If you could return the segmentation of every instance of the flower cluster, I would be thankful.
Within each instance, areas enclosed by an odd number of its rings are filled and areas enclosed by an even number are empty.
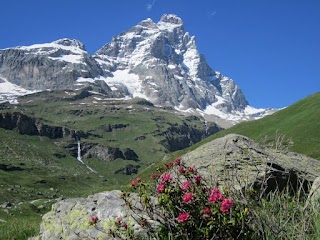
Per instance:
[[[194,198],[194,194],[191,192],[189,193],[185,193],[182,197],[182,199],[185,204],[189,204],[193,202]]]
[[[180,223],[184,223],[188,221],[190,217],[190,214],[188,213],[180,213],[178,217],[177,216],[177,221]]]
[[[177,222],[185,224],[189,221],[211,221],[218,218],[214,215],[221,214],[220,219],[226,213],[230,212],[234,203],[232,198],[227,198],[221,193],[217,187],[213,188],[208,188],[202,177],[198,172],[194,166],[189,166],[187,167],[182,164],[181,158],[177,158],[176,161],[165,164],[164,169],[168,171],[164,173],[161,176],[155,177],[157,175],[153,174],[149,177],[155,180],[156,184],[156,192],[159,196],[159,203],[169,211],[173,211]],[[197,207],[203,205],[200,211]],[[174,174],[175,178],[171,175]]]
[[[214,188],[213,190],[210,190],[210,193],[208,201],[214,203],[218,201],[222,201],[224,198],[222,194],[220,192],[218,188]]]
[[[138,187],[140,184],[142,180],[141,178],[137,178],[135,179],[130,182],[130,186],[133,187]]]
[[[229,211],[233,204],[233,201],[230,197],[229,199],[225,198],[224,198],[221,205],[221,212],[225,213]]]
[[[163,192],[165,189],[165,185],[163,184],[159,184],[157,187],[157,192],[158,194]]]
[[[222,192],[215,186],[211,187],[201,175],[194,166],[185,166],[181,158],[177,158],[175,161],[166,163],[162,169],[165,172],[149,175],[155,184],[155,190],[158,204],[153,207],[150,203],[150,197],[146,192],[138,192],[141,199],[140,203],[145,204],[144,208],[148,216],[155,216],[156,221],[160,221],[161,231],[165,237],[169,230],[172,237],[184,234],[190,239],[217,239],[226,238],[231,239],[240,237],[245,235],[249,236],[248,226],[243,224],[249,215],[247,208],[243,207],[227,194]],[[131,186],[141,191],[146,189],[136,187],[142,185],[140,177],[131,181]],[[143,224],[143,226],[148,226],[148,224]],[[149,200],[145,202],[144,198]],[[130,204],[131,207],[136,204]]]
[[[187,182],[183,182],[181,186],[181,188],[183,191],[187,191],[190,186],[191,186],[191,182],[189,181],[185,181]]]
[[[160,178],[160,183],[163,184],[170,183],[172,180],[172,176],[168,173],[164,173]]]

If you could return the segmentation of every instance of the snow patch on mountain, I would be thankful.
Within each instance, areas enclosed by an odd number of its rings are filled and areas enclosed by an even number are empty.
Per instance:
[[[130,97],[136,98],[134,97],[143,98],[144,98],[148,100],[150,99],[145,95],[142,87],[142,83],[138,75],[131,73],[130,72],[130,71],[126,69],[127,70],[118,70],[114,72],[112,77],[109,77],[105,78],[105,82],[112,88],[110,89],[118,90],[120,84],[121,85],[125,85],[127,89],[131,96]]]
[[[66,39],[61,39],[50,43],[36,44],[29,46],[21,46],[14,48],[16,49],[23,50],[38,55],[49,55],[48,59],[63,61],[71,63],[78,64],[82,62],[82,55],[87,53],[84,48],[84,46],[80,41],[71,39],[68,39],[64,38]]]
[[[17,97],[25,95],[30,94],[37,92],[38,91],[33,91],[27,90],[6,80],[6,79],[1,77],[0,80],[0,103],[3,102],[9,101],[12,104],[16,104],[18,103],[16,99]]]
[[[52,48],[57,49],[57,48],[66,50],[74,53],[81,54],[85,52],[83,45],[83,44],[76,40],[68,39],[64,38],[66,39],[60,39],[56,41],[54,41],[50,43],[35,44],[28,46],[19,46],[14,48],[24,50],[31,51],[38,50],[38,53],[41,54],[46,54],[48,53],[47,49],[48,50]],[[74,44],[70,43],[71,44],[66,44],[66,41],[73,41]]]
[[[238,111],[240,110],[228,112],[224,112],[215,107],[219,105],[219,103],[223,103],[225,101],[221,99],[216,102],[208,106],[203,110],[197,109],[198,111],[201,115],[205,114],[209,115],[213,115],[217,116],[234,124],[244,121],[251,120],[256,120],[268,115],[269,115],[275,112],[275,109],[261,109],[263,108],[258,109],[248,105],[243,111]]]

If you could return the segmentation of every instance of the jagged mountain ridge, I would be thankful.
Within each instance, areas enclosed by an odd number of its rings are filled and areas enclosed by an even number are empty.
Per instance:
[[[103,93],[112,91],[114,97],[143,97],[157,105],[172,107],[180,111],[197,112],[203,114],[213,114],[229,120],[235,121],[260,117],[268,112],[263,109],[258,110],[250,107],[244,95],[238,85],[231,79],[211,69],[204,57],[198,51],[194,36],[185,31],[182,20],[175,15],[165,13],[157,24],[150,19],[146,19],[127,31],[115,37],[92,56],[86,51],[84,46],[79,40],[63,39],[45,44],[38,44],[27,47],[19,47],[0,50],[0,74],[3,84],[13,84],[28,90],[33,90],[78,88],[84,85],[96,85],[99,92]],[[0,82],[0,95],[4,95],[5,89]]]

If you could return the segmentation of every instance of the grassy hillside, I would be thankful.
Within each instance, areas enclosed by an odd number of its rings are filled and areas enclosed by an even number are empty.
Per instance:
[[[232,133],[241,134],[261,143],[269,144],[271,147],[275,147],[275,142],[283,137],[282,146],[280,147],[286,147],[286,144],[290,151],[301,153],[320,160],[320,93],[316,93],[301,100],[290,106],[271,115],[258,120],[241,123],[217,133],[209,137],[187,149],[181,152],[187,151],[212,140],[226,135]]]

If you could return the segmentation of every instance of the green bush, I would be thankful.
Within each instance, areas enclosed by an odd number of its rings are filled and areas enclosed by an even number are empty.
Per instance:
[[[196,169],[191,166],[188,167],[183,165],[179,157],[173,162],[166,164],[166,171],[162,174],[152,174],[153,184],[148,184],[140,178],[131,181],[131,187],[138,191],[139,199],[139,205],[135,202],[126,194],[122,195],[130,209],[137,213],[142,211],[145,214],[140,214],[139,219],[135,219],[137,224],[146,229],[148,236],[144,238],[168,239],[253,239],[255,233],[251,227],[253,216],[247,205],[240,201],[232,197],[232,192],[224,190],[219,190],[218,186],[210,186],[198,173]],[[124,237],[124,233],[128,233],[128,229],[133,229],[133,226],[129,226],[123,227],[125,223],[119,222],[117,231],[114,234]],[[126,235],[125,239],[143,238],[135,235],[130,231],[130,236]],[[152,195],[155,195],[156,200],[156,204],[153,204]],[[158,224],[148,224],[155,221]]]

